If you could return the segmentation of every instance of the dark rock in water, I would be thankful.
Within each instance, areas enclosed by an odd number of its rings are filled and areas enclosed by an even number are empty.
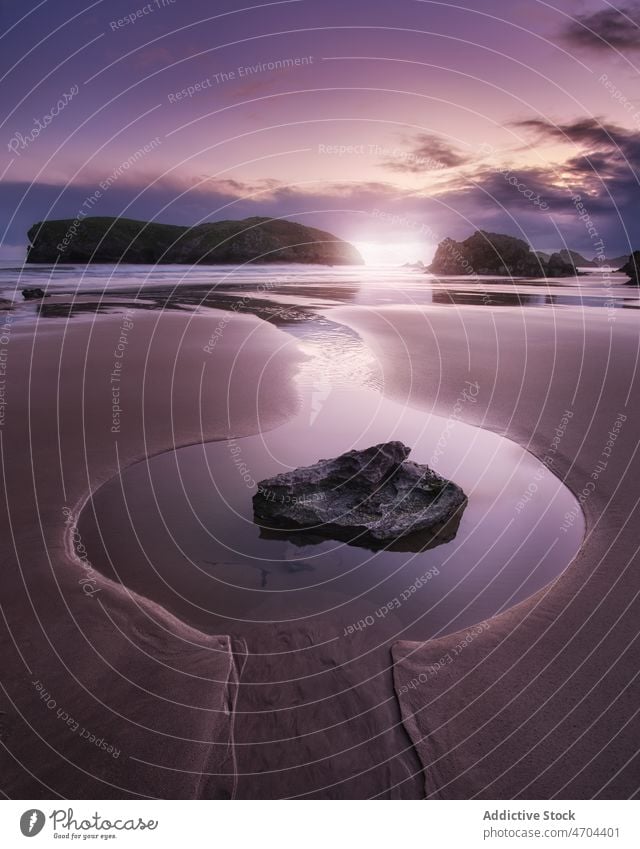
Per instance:
[[[327,232],[291,221],[258,217],[205,223],[191,227],[140,221],[126,218],[86,217],[79,222],[69,219],[40,222],[29,229],[27,263],[131,263],[154,264],[299,263],[333,265],[364,264],[361,255],[351,244]]]
[[[438,475],[428,467],[408,460],[410,449],[398,440],[374,446],[362,451],[352,450],[336,458],[327,460],[261,481],[253,499],[254,519],[261,527],[265,536],[293,535],[292,541],[300,543],[299,533],[304,530],[308,542],[317,542],[321,539],[333,538],[369,548],[398,547],[404,550],[420,550],[435,542],[443,542],[454,537],[467,499],[461,488]]]
[[[41,299],[47,296],[42,288],[34,287],[32,288],[25,288],[21,290],[22,292],[23,298],[28,300],[33,299]]]
[[[544,270],[544,276],[549,277],[578,276],[580,274],[573,264],[564,259],[561,252],[555,252],[557,253],[552,253]]]
[[[479,230],[462,242],[448,238],[443,240],[438,246],[432,263],[429,267],[429,272],[440,275],[473,275],[545,277],[572,276],[576,273],[573,265],[564,261],[559,254],[552,254],[547,261],[539,254],[533,252],[527,242],[511,236]]]
[[[618,270],[627,275],[631,284],[638,285],[640,284],[640,251],[634,251],[630,256],[627,263]]]

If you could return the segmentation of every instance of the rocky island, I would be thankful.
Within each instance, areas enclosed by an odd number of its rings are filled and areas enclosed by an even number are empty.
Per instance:
[[[235,221],[231,220],[206,223],[191,227],[108,217],[88,217],[81,219],[68,219],[39,222],[29,230],[28,263],[108,263],[169,264],[296,263],[332,265],[363,265],[363,259],[352,245],[327,232],[291,221],[258,217]]]
[[[325,460],[261,481],[253,499],[254,519],[265,531],[307,532],[318,538],[331,538],[374,549],[385,547],[415,539],[419,544],[407,550],[418,550],[435,541],[442,542],[453,538],[467,500],[464,491],[454,483],[440,476],[428,467],[408,460],[411,449],[399,441],[392,441],[361,450],[352,450],[332,459]]]
[[[433,261],[427,270],[431,273],[441,275],[488,275],[522,277],[551,277],[572,276],[576,274],[575,267],[558,253],[552,253],[547,260],[539,254],[534,253],[527,242],[512,236],[477,230],[473,235],[460,242],[450,238],[444,239],[438,246]]]

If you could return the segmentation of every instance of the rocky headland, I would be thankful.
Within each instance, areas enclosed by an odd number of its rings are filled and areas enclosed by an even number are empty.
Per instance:
[[[446,238],[438,246],[433,261],[427,270],[431,273],[441,275],[488,275],[521,277],[551,277],[574,276],[576,272],[572,263],[565,261],[559,253],[551,254],[547,260],[539,254],[534,253],[527,242],[512,236],[477,230],[473,235],[462,241]]]
[[[155,264],[300,263],[330,265],[363,265],[363,259],[353,245],[327,232],[290,221],[256,217],[236,221],[232,220],[206,223],[191,227],[108,217],[88,217],[81,219],[67,219],[38,222],[29,231],[28,263],[120,263]]]

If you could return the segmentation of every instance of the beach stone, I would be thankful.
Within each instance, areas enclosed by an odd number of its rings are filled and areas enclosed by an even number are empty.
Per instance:
[[[22,292],[23,298],[28,300],[33,299],[41,299],[45,297],[45,291],[41,288],[35,287],[33,288],[25,288],[21,290]]]
[[[296,469],[259,482],[258,491],[253,499],[254,519],[263,529],[296,533],[303,529],[319,537],[341,539],[353,544],[374,548],[415,536],[440,536],[449,539],[454,536],[467,500],[463,490],[428,467],[408,460],[411,449],[399,441],[390,441],[362,450],[352,450],[332,459],[323,459],[313,465]]]

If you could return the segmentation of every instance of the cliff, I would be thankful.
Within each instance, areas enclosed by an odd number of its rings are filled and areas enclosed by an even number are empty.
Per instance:
[[[142,263],[221,264],[254,262],[259,263],[299,263],[333,265],[363,265],[362,257],[352,245],[326,232],[294,222],[255,217],[239,221],[221,221],[190,227],[152,223],[123,218],[88,217],[80,220],[69,219],[40,222],[29,230],[28,263],[70,262],[75,263]]]
[[[460,242],[447,238],[439,244],[433,261],[428,270],[433,274],[446,275],[483,275],[544,277],[572,276],[576,274],[573,265],[564,261],[559,253],[554,253],[546,260],[534,253],[525,241],[511,236],[478,230],[473,235]]]
[[[636,285],[640,285],[640,251],[634,251],[629,257],[627,263],[618,270],[623,272],[630,278],[630,282]]]

